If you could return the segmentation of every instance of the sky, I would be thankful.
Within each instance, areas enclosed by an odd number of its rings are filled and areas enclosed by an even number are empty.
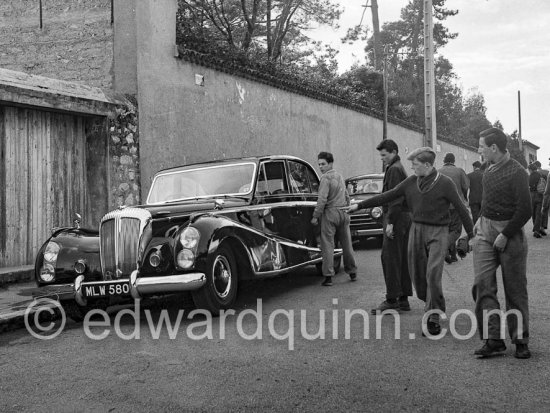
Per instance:
[[[460,11],[457,15],[448,18],[443,24],[453,32],[458,33],[458,37],[438,51],[452,63],[465,95],[471,88],[477,88],[484,96],[487,109],[487,118],[492,123],[499,119],[508,134],[519,128],[518,111],[518,91],[521,91],[521,113],[522,137],[539,146],[538,157],[544,168],[548,169],[550,154],[550,125],[546,124],[550,115],[550,0],[447,0],[446,7]],[[359,24],[366,0],[336,0],[344,10],[339,23],[340,30],[324,27],[315,30],[312,36],[328,43],[340,50],[338,59],[340,71],[345,71],[355,62],[364,63],[364,42],[357,42],[353,45],[342,45],[340,41],[349,27]],[[385,22],[399,20],[401,8],[407,4],[409,0],[378,0],[380,25]],[[369,7],[362,22],[371,28],[372,16]]]

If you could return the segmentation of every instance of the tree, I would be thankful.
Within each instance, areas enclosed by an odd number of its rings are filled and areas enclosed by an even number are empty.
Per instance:
[[[253,60],[258,58],[272,62],[284,59],[290,61],[313,55],[316,51],[308,48],[313,41],[305,34],[307,30],[318,24],[335,26],[342,10],[331,0],[179,0],[177,33],[179,42],[192,49],[237,56],[244,56]]]

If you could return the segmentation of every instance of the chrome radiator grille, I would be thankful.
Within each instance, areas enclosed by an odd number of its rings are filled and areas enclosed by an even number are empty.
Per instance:
[[[109,213],[102,220],[100,227],[100,253],[103,276],[105,280],[129,278],[131,272],[137,269],[140,239],[144,228],[151,216],[148,211],[132,208],[126,208]]]

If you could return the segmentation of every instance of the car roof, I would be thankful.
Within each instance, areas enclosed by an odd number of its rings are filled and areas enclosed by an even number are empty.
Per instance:
[[[346,178],[346,181],[362,179],[374,178],[378,179],[382,179],[384,178],[384,174],[382,173],[371,173],[369,174],[364,174]]]
[[[260,156],[240,157],[231,158],[227,158],[216,160],[201,162],[194,163],[175,167],[168,168],[160,170],[156,173],[174,172],[187,169],[191,167],[204,166],[218,165],[240,163],[252,162],[256,163],[261,161],[270,160],[289,160],[307,162],[307,161],[297,157],[289,155],[264,155]]]

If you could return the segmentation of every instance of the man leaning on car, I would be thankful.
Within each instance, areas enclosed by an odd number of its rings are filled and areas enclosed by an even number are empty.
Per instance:
[[[343,177],[333,169],[334,158],[330,152],[320,152],[318,156],[318,164],[322,174],[320,182],[318,199],[311,223],[316,226],[321,218],[321,249],[323,258],[322,271],[325,277],[322,286],[331,286],[334,273],[334,242],[336,236],[343,250],[344,269],[349,274],[351,281],[356,281],[356,266],[354,258],[351,236],[349,227],[350,219],[346,211],[349,205],[350,200]]]

